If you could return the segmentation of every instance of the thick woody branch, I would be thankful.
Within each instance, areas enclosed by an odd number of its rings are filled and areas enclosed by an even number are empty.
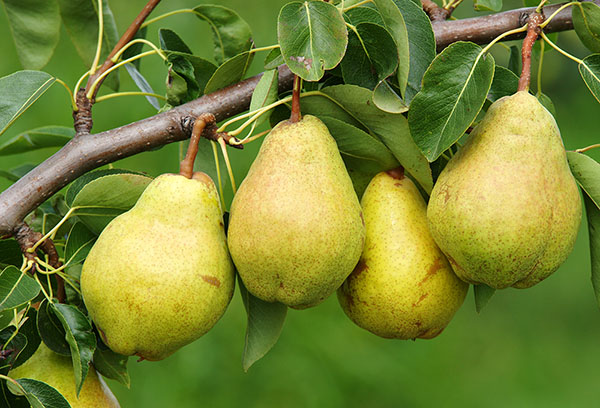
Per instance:
[[[188,138],[195,118],[202,113],[208,112],[213,113],[218,122],[248,109],[252,93],[261,76],[257,76],[157,115],[122,127],[97,134],[80,137],[76,137],[55,154],[0,194],[0,237],[14,234],[26,215],[66,185],[84,173],[111,162],[170,143]],[[460,40],[471,41],[482,44],[488,42],[503,32],[520,27],[527,23],[528,16],[535,11],[533,7],[504,12],[487,16],[455,21],[438,21],[433,24],[438,49],[442,49],[451,43]],[[565,9],[555,17],[549,25],[545,27],[544,32],[572,30],[571,9]],[[279,67],[280,91],[292,89],[293,76],[287,68]],[[547,17],[561,5],[551,5],[542,10]]]

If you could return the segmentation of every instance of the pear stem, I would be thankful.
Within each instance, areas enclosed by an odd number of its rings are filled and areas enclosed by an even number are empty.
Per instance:
[[[290,120],[291,123],[296,123],[301,120],[300,97],[301,83],[302,79],[296,75],[294,77],[292,99],[292,104]]]
[[[206,127],[212,128],[216,128],[216,119],[214,115],[210,113],[201,113],[196,119],[194,123],[190,140],[185,158],[180,162],[180,174],[186,178],[191,179],[193,175],[193,167],[197,154],[199,141]]]
[[[528,91],[529,89],[531,74],[531,58],[532,48],[537,38],[541,31],[540,24],[544,23],[544,16],[539,13],[535,12],[530,15],[527,27],[527,33],[522,46],[522,70],[518,85],[518,91]]]

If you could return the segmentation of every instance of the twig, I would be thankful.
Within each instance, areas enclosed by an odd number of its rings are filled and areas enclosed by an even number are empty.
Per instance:
[[[531,58],[532,48],[541,30],[539,26],[545,19],[543,15],[539,13],[533,13],[530,17],[528,22],[527,33],[522,46],[522,70],[518,85],[518,91],[526,91],[529,89],[531,74]]]
[[[438,6],[434,1],[430,0],[421,0],[421,3],[425,12],[429,17],[432,22],[439,21],[443,21],[448,19],[452,13],[453,9],[448,9]]]

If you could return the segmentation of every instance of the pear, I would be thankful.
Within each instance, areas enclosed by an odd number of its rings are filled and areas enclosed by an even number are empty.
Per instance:
[[[469,287],[455,275],[447,259],[435,243],[428,229],[426,214],[426,204],[414,183],[404,176],[401,168],[391,171],[379,173],[370,182],[361,201],[366,224],[366,244],[359,263],[338,291],[338,299],[345,313],[359,326],[381,337],[398,339],[433,338],[443,331],[462,304]]]
[[[483,119],[472,132],[468,140],[442,171],[432,192],[428,208],[428,217],[433,237],[451,262],[456,273],[461,279],[474,284],[484,284],[497,289],[509,287],[525,288],[533,286],[553,273],[565,260],[573,248],[581,218],[581,200],[575,180],[570,172],[559,130],[553,117],[534,97],[524,90],[503,98],[492,104]]]
[[[164,174],[152,181],[131,210],[113,219],[103,231],[91,250],[82,268],[81,285],[84,302],[104,341],[114,352],[126,355],[135,355],[148,360],[161,360],[206,333],[221,317],[230,301],[234,288],[234,268],[228,253],[218,195],[212,180],[205,173],[195,173],[191,179],[177,174]]]
[[[293,308],[301,309],[317,305],[335,291],[352,271],[358,260],[363,247],[365,231],[359,202],[335,142],[325,125],[317,117],[306,115],[299,122],[283,121],[270,132],[232,202],[228,235],[229,250],[240,276],[250,293],[267,302],[280,302]]]
[[[119,403],[101,377],[91,366],[78,396],[77,397],[75,380],[71,358],[59,355],[52,351],[42,342],[34,354],[22,365],[9,372],[9,377],[14,379],[29,378],[43,382],[51,386],[61,393],[73,408],[119,408]]]

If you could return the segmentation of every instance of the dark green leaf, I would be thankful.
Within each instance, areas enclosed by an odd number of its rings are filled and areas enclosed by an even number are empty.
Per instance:
[[[518,78],[521,73],[521,66],[522,58],[520,50],[518,47],[514,45],[510,47],[510,55],[508,65],[508,69],[514,73]]]
[[[193,53],[189,47],[185,43],[173,30],[161,28],[159,31],[159,36],[160,48],[163,50],[175,51],[180,52],[186,54],[192,55]]]
[[[401,95],[404,95],[408,81],[410,65],[409,50],[409,43],[407,27],[405,23],[403,15],[398,7],[393,0],[374,0],[375,4],[381,13],[387,29],[393,38],[393,45],[381,43],[379,51],[381,54],[390,53],[389,59],[395,58],[396,62],[397,72],[396,77],[397,81],[397,85],[400,90]],[[391,50],[396,49],[396,55],[392,55]]]
[[[474,9],[477,11],[494,11],[496,12],[501,10],[503,4],[502,0],[474,0]]]
[[[372,99],[374,104],[383,111],[390,113],[401,113],[406,112],[409,108],[388,82],[384,80],[378,83],[373,92]]]
[[[255,297],[247,291],[241,279],[238,280],[241,294],[248,317],[244,348],[242,360],[242,365],[245,372],[257,361],[263,357],[276,343],[281,333],[287,312],[287,307],[279,302],[269,303]]]
[[[571,171],[578,183],[581,187],[596,205],[600,209],[600,164],[590,157],[581,153],[571,152],[567,152],[567,157]]]
[[[421,88],[422,79],[424,74],[436,55],[436,44],[432,26],[430,20],[423,10],[420,1],[404,0],[394,0],[394,2],[402,13],[408,34],[410,62],[410,66],[408,78],[408,82],[404,96],[404,101],[408,104]]]
[[[167,56],[169,67],[169,76],[167,82],[167,102],[173,106],[177,106],[185,103],[197,98],[200,93],[200,89],[195,77],[194,68],[189,60],[177,55],[171,54]]]
[[[493,102],[505,96],[512,95],[517,92],[519,77],[512,72],[512,71],[501,66],[496,66],[493,79],[487,98],[488,99]]]
[[[278,95],[278,69],[274,69],[269,71],[265,71],[253,92],[250,104],[249,111],[253,111],[269,105],[277,101]],[[259,125],[268,119],[270,115],[270,110],[255,121],[257,127]]]
[[[208,94],[230,85],[241,81],[249,68],[253,58],[254,54],[246,51],[229,59],[216,69],[205,86],[204,93]]]
[[[128,388],[130,387],[130,378],[127,369],[127,362],[129,357],[115,353],[108,349],[104,350],[99,347],[94,351],[93,363],[96,370],[105,377],[115,380],[122,384]]]
[[[358,6],[349,10],[344,13],[346,18],[351,24],[356,26],[361,23],[367,22],[377,24],[381,26],[386,26],[383,18],[379,11],[371,7]]]
[[[41,339],[38,332],[36,323],[37,319],[37,310],[30,307],[19,330],[19,333],[26,337],[27,341],[26,345],[19,354],[15,362],[13,363],[12,368],[13,369],[19,366],[29,359],[35,352],[38,348],[41,342]]]
[[[74,224],[69,233],[65,248],[65,256],[64,254],[65,263],[69,265],[74,265],[84,260],[87,256],[97,237],[97,236],[90,231],[83,223],[79,222]]]
[[[572,17],[574,29],[582,43],[591,51],[595,53],[600,53],[600,7],[596,4],[592,2],[577,2],[572,7]]]
[[[142,43],[135,43],[127,48],[123,53],[121,59],[123,60],[128,59],[140,53],[143,48],[144,44]],[[139,39],[145,39],[147,34],[147,27],[142,27],[137,31],[132,40]],[[141,64],[141,59],[136,59],[132,63],[138,71]]]
[[[134,64],[129,63],[124,65],[130,76],[139,89],[143,92],[150,93],[154,93],[154,92],[150,85],[142,74],[138,70]],[[152,96],[144,96],[147,100],[152,106],[158,110],[160,109],[160,105],[156,97]]]
[[[10,181],[15,182],[19,179],[24,175],[37,166],[30,164],[25,164],[16,168],[6,171],[0,169],[0,177],[5,178]]]
[[[2,0],[7,18],[16,47],[17,54],[22,66],[27,69],[40,69],[47,64],[53,54],[59,39],[60,25],[59,9],[56,0]]]
[[[473,285],[475,304],[476,309],[477,313],[480,313],[482,309],[486,306],[496,290],[484,284],[478,285]]]
[[[89,369],[96,346],[96,337],[92,330],[92,325],[86,316],[74,306],[65,304],[55,303],[53,306],[55,314],[61,323],[66,334],[66,339],[70,347],[74,370],[77,394],[79,394]]]
[[[280,65],[284,64],[283,56],[281,55],[281,51],[279,47],[278,48],[272,49],[269,53],[265,58],[264,65],[264,69],[267,70],[274,69],[278,67]]]
[[[21,272],[17,267],[11,265],[5,268],[0,274],[0,311],[16,308],[27,303],[36,297],[39,293],[41,289],[38,283],[30,276],[26,273]]]
[[[600,306],[600,208],[590,198],[587,194],[584,194],[584,202],[586,210],[588,224],[589,240],[591,263],[591,278],[594,291],[598,303]]]
[[[374,89],[377,84],[391,76],[398,66],[398,55],[395,51],[396,47],[394,40],[390,35],[386,29],[381,26],[371,23],[360,23],[354,29],[349,31],[347,51],[341,63],[342,74],[345,83],[357,85],[365,88]],[[406,69],[406,77],[408,74],[408,69]],[[406,44],[406,50],[408,50],[408,44]],[[408,68],[408,59],[406,64]]]
[[[435,59],[425,74],[423,80],[423,87],[412,101],[408,116],[411,133],[416,143],[430,162],[434,161],[447,149],[461,137],[476,117],[484,103],[492,82],[494,70],[494,58],[490,55],[481,55],[482,48],[477,45],[467,42],[456,42],[443,50]]]
[[[50,147],[61,147],[71,140],[75,133],[73,128],[57,126],[48,126],[31,130],[20,134],[0,145],[0,156],[17,154]]]
[[[584,59],[579,65],[579,70],[582,77],[585,83],[592,94],[599,103],[600,101],[600,54],[592,54]]]
[[[0,358],[0,374],[5,375],[15,366],[20,355],[27,347],[28,339],[24,334],[20,333],[15,334],[16,328],[13,326],[9,326],[0,331],[0,350],[3,350],[8,353],[4,358]]]
[[[297,2],[288,3],[281,9],[278,20],[278,38],[284,60],[292,72],[304,79],[310,81],[318,81],[323,75],[325,70],[334,68],[342,59],[348,42],[346,26],[340,11],[330,3],[312,1],[303,3]]]
[[[16,395],[20,395],[25,396],[32,408],[71,408],[70,404],[67,401],[56,389],[45,383],[33,379],[25,378],[14,380],[20,385],[18,386],[10,381],[7,382],[9,390]]]
[[[22,254],[19,245],[15,239],[7,239],[5,240],[0,240],[0,266],[4,267],[8,265],[20,266],[22,264],[23,260]]]
[[[36,101],[42,94],[46,92],[49,88],[57,80],[52,75],[39,71],[19,71],[10,75],[0,78],[0,135],[5,132],[8,127]]]
[[[540,103],[554,116],[556,116],[556,110],[554,105],[551,99],[546,95],[542,93],[540,93],[537,97]]]
[[[58,0],[60,8],[60,13],[67,32],[70,38],[85,66],[89,68],[92,64],[97,50],[98,32],[98,5],[97,0]],[[106,59],[109,53],[117,43],[119,38],[115,19],[111,11],[107,0],[103,0],[103,21],[104,25],[100,63]],[[106,79],[104,83],[112,89],[117,91],[119,84],[118,75],[112,73]]]
[[[216,5],[201,5],[194,8],[196,15],[209,23],[213,33],[215,60],[220,65],[227,60],[250,49],[252,45],[252,33],[249,25],[234,11],[222,6]]]
[[[54,309],[51,303],[44,299],[38,309],[37,319],[36,323],[39,335],[46,346],[58,354],[65,356],[70,356],[71,352],[70,347],[65,337],[66,335],[65,331],[61,323],[55,314]]]

